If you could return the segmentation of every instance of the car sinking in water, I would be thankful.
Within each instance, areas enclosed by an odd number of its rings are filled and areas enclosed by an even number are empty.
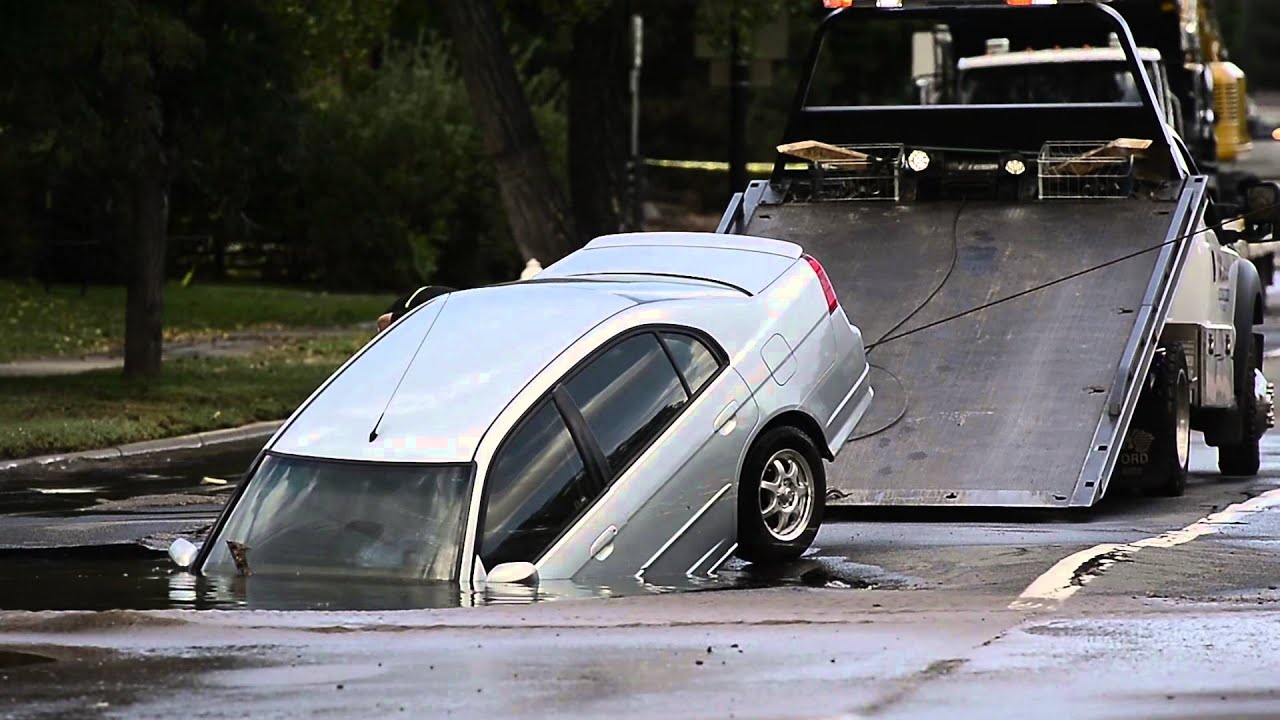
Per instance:
[[[753,237],[697,233],[635,233],[600,237],[529,280],[443,294],[413,309],[372,340],[316,391],[271,438],[199,550],[182,540],[171,552],[178,564],[206,575],[302,576],[454,581],[472,585],[710,576],[732,554],[756,563],[796,559],[809,547],[822,521],[826,489],[824,465],[845,444],[873,398],[862,335],[846,316],[820,263],[793,243]]]

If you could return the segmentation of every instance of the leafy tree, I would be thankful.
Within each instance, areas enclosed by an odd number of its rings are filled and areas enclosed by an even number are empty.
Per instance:
[[[126,240],[127,303],[125,337],[125,374],[154,377],[160,370],[165,257],[174,182],[183,177],[231,208],[243,203],[242,188],[251,187],[250,168],[263,149],[262,140],[282,116],[280,99],[290,96],[292,64],[280,60],[289,56],[290,27],[278,4],[241,0],[190,3],[176,0],[65,0],[55,3],[17,3],[0,30],[1,64],[12,74],[0,107],[6,132],[52,187],[75,177],[93,179],[81,184],[106,199],[101,203]]]
[[[442,4],[452,30],[453,45],[489,159],[492,163],[514,241],[526,258],[537,258],[545,262],[559,259],[577,245],[571,213],[553,174],[502,30],[501,19],[493,0],[444,0]]]
[[[361,90],[312,109],[302,133],[295,215],[286,220],[287,235],[307,238],[302,260],[324,286],[337,289],[402,287],[435,279],[461,287],[514,276],[520,267],[502,216],[487,205],[496,181],[493,168],[477,159],[485,153],[468,96],[446,43],[428,37],[415,46],[387,45],[380,67]],[[554,149],[563,150],[563,119],[558,110],[562,85],[550,72],[530,73],[524,86],[537,127]]]
[[[2,109],[14,136],[52,179],[90,165],[111,181],[102,188],[119,199],[120,219],[131,237],[125,337],[125,372],[129,375],[155,376],[160,367],[164,250],[168,221],[168,191],[178,164],[175,112],[162,95],[168,77],[190,70],[203,57],[203,43],[166,4],[114,0],[69,0],[57,3],[22,3],[10,8],[11,14],[0,33],[0,45],[5,48],[4,63],[14,74]]]

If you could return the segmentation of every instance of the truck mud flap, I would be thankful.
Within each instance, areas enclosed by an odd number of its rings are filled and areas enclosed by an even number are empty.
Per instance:
[[[828,470],[829,505],[944,505],[1061,507],[1092,504],[1102,495],[1128,422],[1158,331],[1186,242],[1120,262],[1107,268],[871,349],[874,405]],[[1184,227],[1191,204],[1185,191],[1179,201],[1104,200],[1033,203],[947,202],[913,205],[867,202],[758,204],[747,213],[743,233],[798,242],[825,265],[848,316],[871,345],[925,303],[900,333],[1164,242]]]

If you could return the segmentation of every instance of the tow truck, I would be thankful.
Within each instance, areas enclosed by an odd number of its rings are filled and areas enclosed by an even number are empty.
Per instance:
[[[1129,26],[1118,12],[1099,0],[865,0],[823,0],[829,9],[813,38],[771,176],[734,195],[717,231],[796,241],[824,264],[841,300],[867,339],[877,401],[828,472],[829,505],[1089,507],[1118,485],[1174,496],[1185,488],[1193,429],[1218,451],[1218,468],[1227,476],[1257,473],[1261,435],[1274,424],[1274,388],[1262,373],[1262,289],[1256,269],[1229,246],[1238,241],[1263,239],[1280,219],[1280,184],[1250,183],[1237,206],[1215,201],[1188,148],[1170,125]],[[923,92],[911,71],[912,36],[921,31],[947,34],[958,48],[984,48],[990,38],[1009,38],[1017,47],[1055,41],[1046,28],[1105,46],[1113,33],[1133,95],[1080,100],[966,103],[951,77]],[[899,67],[880,57],[876,75],[858,70],[869,44],[903,51]]]
[[[1239,170],[1237,163],[1252,151],[1245,72],[1231,61],[1217,21],[1213,0],[1114,0],[1110,5],[1124,17],[1138,43],[1141,58],[1168,123],[1187,146],[1199,172],[1210,178],[1210,195],[1238,204],[1242,188],[1258,178]],[[1008,38],[990,38],[985,56],[954,58],[956,49],[946,32],[916,32],[913,74],[925,98],[938,94],[931,86],[947,80],[954,73],[959,94],[973,98],[1013,94],[1086,98],[1103,94],[1136,93],[1136,89],[1123,71],[1124,56],[1114,35],[1104,47],[1089,42],[1095,38],[1072,38],[1069,28],[1039,28],[1031,34],[1024,32],[1021,40],[1054,46],[1034,49],[1011,46]],[[1235,250],[1256,265],[1265,288],[1273,283],[1277,242],[1237,243]],[[959,51],[971,53],[975,48],[962,46]],[[1070,40],[1084,43],[1080,46],[1064,44]]]

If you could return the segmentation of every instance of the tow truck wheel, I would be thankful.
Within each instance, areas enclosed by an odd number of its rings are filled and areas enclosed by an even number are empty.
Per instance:
[[[1154,358],[1115,472],[1122,481],[1145,489],[1152,494],[1169,497],[1181,496],[1185,492],[1191,444],[1189,375],[1185,355],[1178,345],[1163,347]]]
[[[1260,468],[1260,441],[1264,428],[1259,427],[1258,404],[1256,393],[1254,389],[1254,378],[1258,363],[1254,334],[1242,334],[1236,351],[1244,354],[1245,361],[1243,366],[1247,373],[1246,377],[1237,380],[1237,401],[1243,424],[1243,443],[1234,445],[1224,445],[1218,448],[1218,466],[1221,474],[1231,476],[1255,476]]]
[[[1165,347],[1158,370],[1156,386],[1159,390],[1155,398],[1158,404],[1155,414],[1157,444],[1160,448],[1160,456],[1154,459],[1156,464],[1153,468],[1153,494],[1169,497],[1176,497],[1184,494],[1187,481],[1191,443],[1191,404],[1189,374],[1185,355],[1179,345]]]
[[[767,431],[755,441],[748,453],[739,482],[738,523],[738,557],[753,563],[784,561],[798,558],[811,544],[821,523],[825,504],[825,470],[818,448],[805,433],[794,427],[782,426]]]

